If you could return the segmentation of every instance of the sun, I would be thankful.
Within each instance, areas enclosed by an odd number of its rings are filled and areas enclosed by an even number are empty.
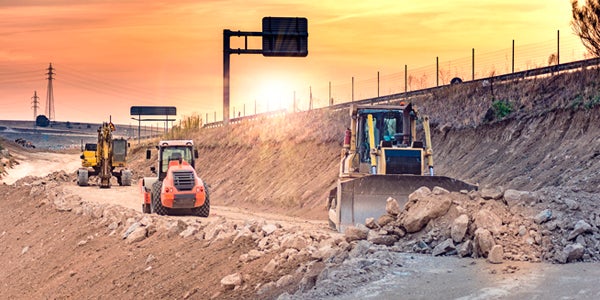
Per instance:
[[[293,100],[293,94],[294,92],[289,83],[284,80],[272,78],[262,81],[256,92],[256,100],[259,107],[259,112],[264,112],[285,109],[289,109]]]

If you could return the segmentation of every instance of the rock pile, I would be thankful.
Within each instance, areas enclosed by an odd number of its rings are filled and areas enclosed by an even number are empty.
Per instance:
[[[400,209],[397,200],[390,198],[387,203],[386,214],[376,219],[370,218],[365,221],[365,225],[350,226],[345,232],[346,240],[356,247],[356,241],[365,240],[373,244],[388,246],[393,251],[429,253],[435,256],[442,255],[457,255],[461,257],[476,257],[485,258],[492,263],[501,263],[505,260],[530,261],[534,262],[547,261],[564,263],[575,261],[600,261],[600,215],[591,210],[592,215],[584,216],[581,212],[582,207],[595,208],[596,203],[593,197],[578,201],[571,198],[564,198],[564,192],[529,192],[512,190],[486,189],[479,191],[452,193],[436,186],[433,190],[422,187],[410,195],[407,203]]]

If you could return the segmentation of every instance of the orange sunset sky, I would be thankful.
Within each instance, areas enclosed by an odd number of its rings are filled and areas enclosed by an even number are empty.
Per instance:
[[[351,77],[356,79],[355,99],[376,96],[377,71],[381,74],[381,95],[404,91],[404,65],[420,70],[435,66],[436,55],[440,58],[440,66],[447,71],[441,83],[470,67],[471,48],[476,48],[477,76],[503,73],[509,69],[512,40],[516,42],[516,70],[547,65],[549,55],[555,52],[557,29],[561,38],[561,62],[583,59],[584,50],[570,28],[571,8],[569,0],[412,1],[404,0],[382,1],[266,1],[244,0],[203,1],[179,0],[163,1],[139,0],[0,0],[0,119],[33,119],[32,98],[35,89],[40,97],[41,115],[45,106],[46,90],[46,69],[51,61],[55,69],[54,90],[56,121],[102,122],[112,115],[115,122],[123,124],[136,123],[128,116],[131,105],[170,105],[178,107],[178,117],[197,113],[211,121],[222,118],[222,30],[261,31],[261,19],[266,16],[296,16],[308,18],[309,54],[306,58],[269,58],[258,55],[231,55],[231,106],[240,112],[246,104],[246,114],[253,113],[255,101],[258,112],[291,106],[295,91],[299,109],[306,109],[311,86],[316,107],[327,104],[329,81],[335,102],[351,100]],[[243,47],[243,40],[232,39],[232,48]],[[434,75],[423,79],[428,84],[435,84]],[[250,45],[259,47],[260,39],[250,40]]]

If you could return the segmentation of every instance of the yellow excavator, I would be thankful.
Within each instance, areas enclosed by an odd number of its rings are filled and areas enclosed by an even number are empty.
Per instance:
[[[433,154],[428,116],[420,116],[416,107],[412,104],[399,103],[401,105],[386,105],[368,106],[354,105],[350,106],[351,127],[346,130],[341,156],[339,177],[336,185],[330,192],[327,203],[330,227],[342,232],[349,226],[364,222],[369,217],[377,218],[384,214],[388,197],[394,197],[401,206],[408,200],[408,195],[422,186],[433,187],[438,186],[451,191],[476,190],[477,186],[455,179],[443,176],[434,176]],[[421,121],[425,137],[424,141],[417,139],[417,121]]]
[[[115,176],[119,185],[126,186],[131,186],[132,172],[126,168],[126,162],[128,146],[128,142],[123,138],[117,138],[113,139],[112,132],[116,130],[113,122],[105,123],[98,129],[98,140],[97,144],[87,143],[82,149],[82,153],[80,157],[82,160],[82,167],[78,169],[77,174],[78,178],[76,183],[80,186],[88,186],[89,176],[98,176],[100,180],[100,188],[111,188],[110,177]]]

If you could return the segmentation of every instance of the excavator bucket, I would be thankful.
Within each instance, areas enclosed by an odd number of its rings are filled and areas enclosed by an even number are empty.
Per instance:
[[[388,197],[392,197],[397,200],[401,208],[408,200],[408,195],[423,186],[433,189],[436,185],[447,190],[457,192],[461,190],[477,190],[477,186],[455,179],[443,176],[394,175],[369,175],[363,177],[351,179],[342,179],[338,180],[337,187],[331,190],[328,203],[329,217],[330,226],[341,232],[345,231],[346,227],[360,223],[364,224],[366,218],[372,217],[377,218],[386,213],[386,205]]]

